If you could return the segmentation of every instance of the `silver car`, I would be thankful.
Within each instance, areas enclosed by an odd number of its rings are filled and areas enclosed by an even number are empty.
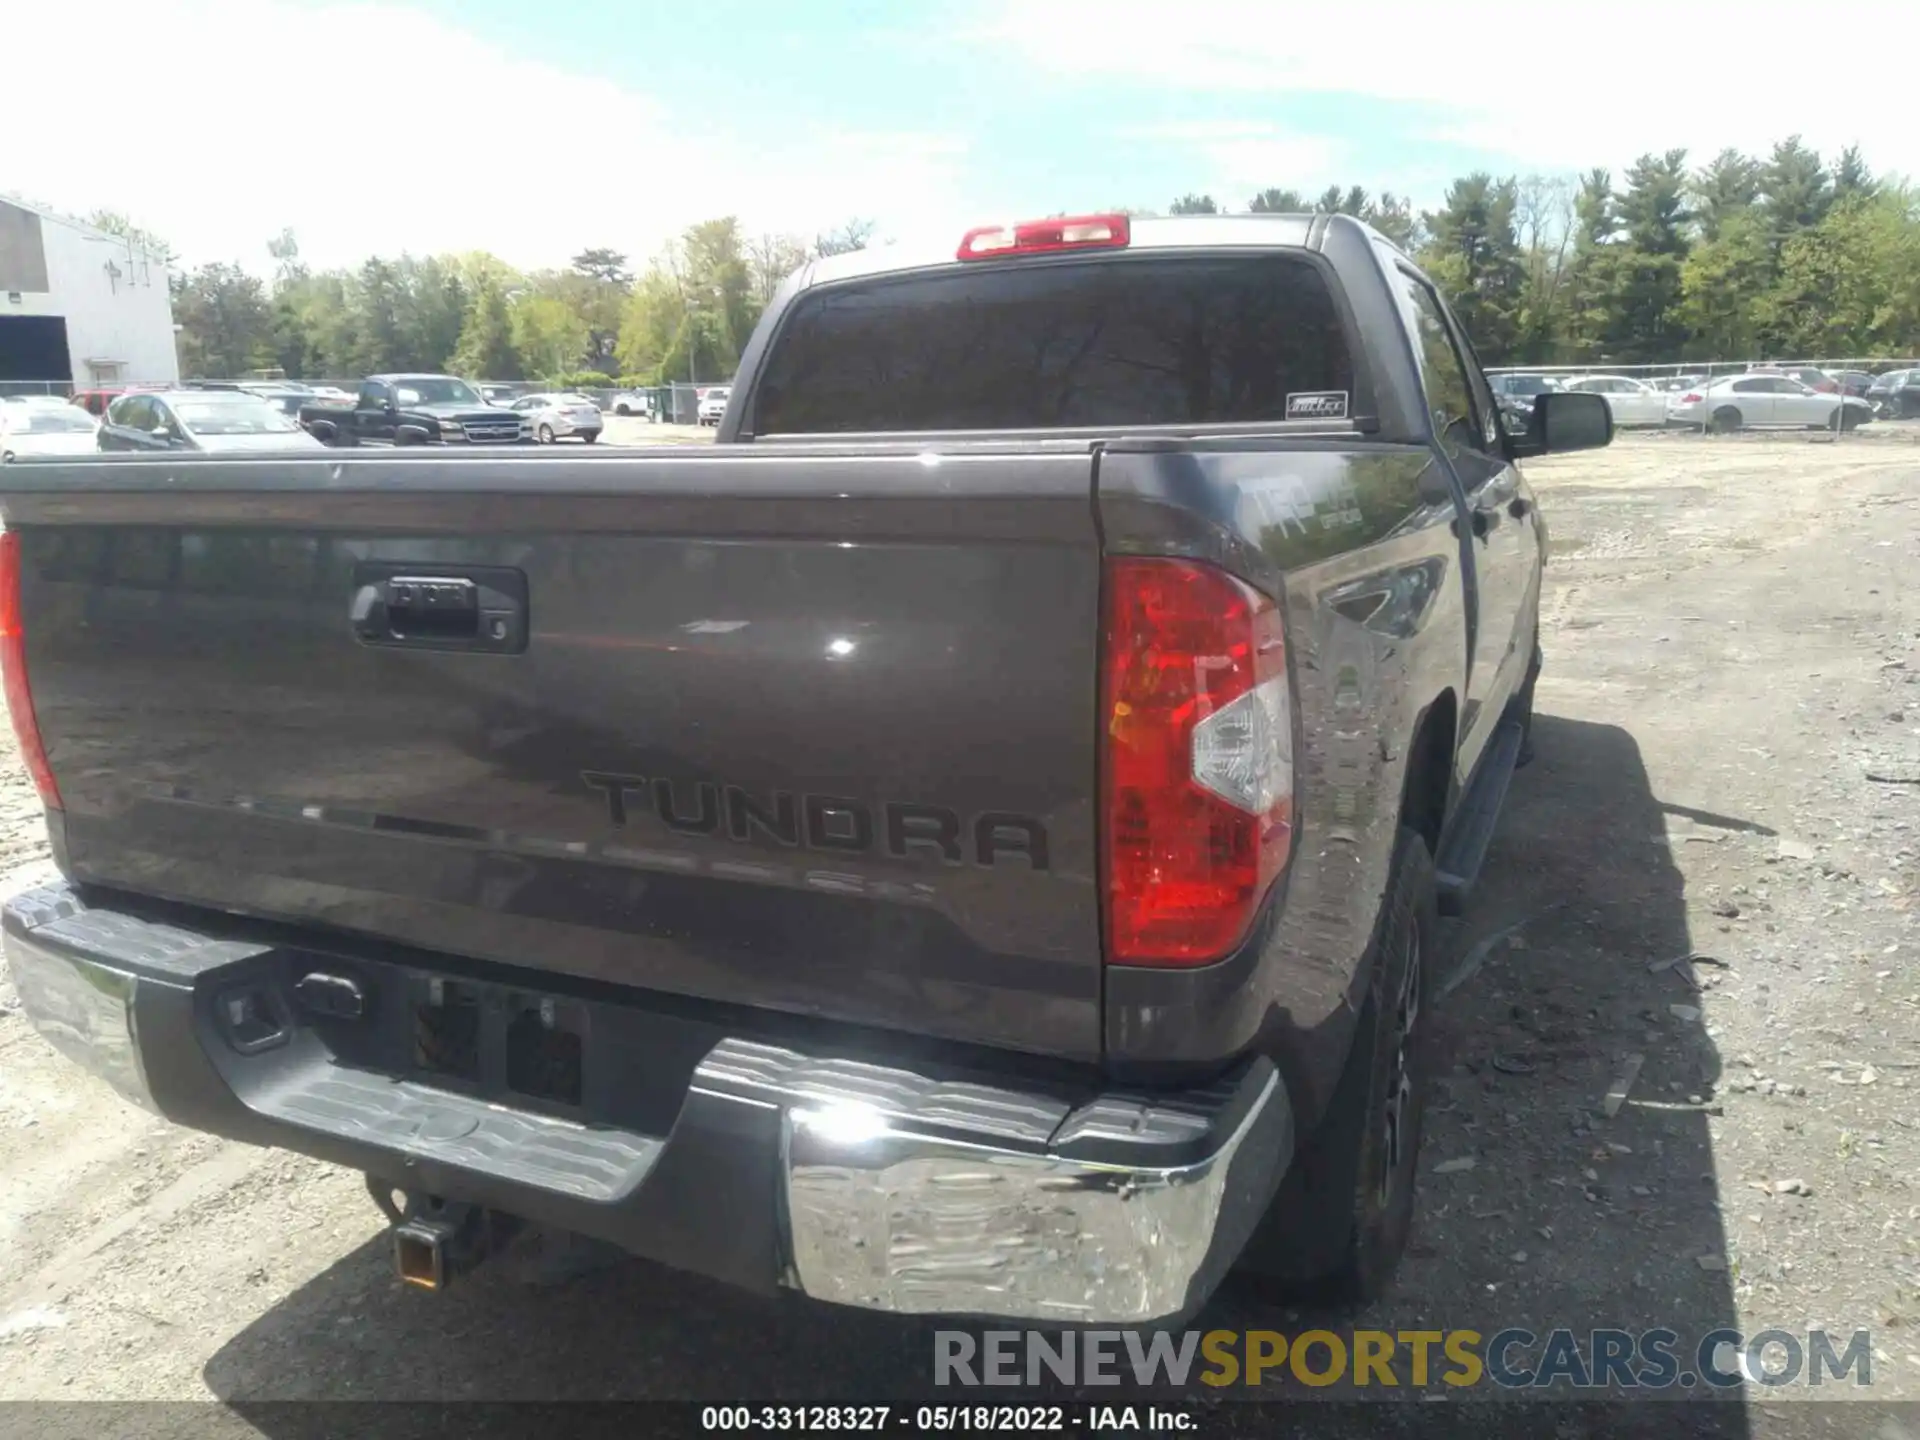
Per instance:
[[[239,391],[132,392],[115,398],[97,432],[98,450],[112,452],[190,451],[206,453],[294,453],[324,451],[325,446],[280,409],[257,396]]]
[[[22,458],[91,453],[97,450],[98,421],[86,411],[63,401],[46,401],[37,399],[0,403],[0,464]]]
[[[508,407],[521,414],[531,426],[534,437],[540,444],[551,444],[563,438],[576,437],[590,444],[598,439],[604,424],[600,410],[590,398],[572,393],[540,393],[520,397]]]

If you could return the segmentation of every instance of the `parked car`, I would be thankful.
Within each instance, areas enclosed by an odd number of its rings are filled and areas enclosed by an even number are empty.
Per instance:
[[[35,397],[23,403],[12,400],[0,404],[0,464],[24,458],[91,453],[97,449],[96,433],[99,422],[84,411],[61,400],[48,401]]]
[[[368,377],[351,405],[311,403],[301,407],[298,421],[320,440],[334,446],[407,446],[452,443],[516,443],[532,436],[522,417],[488,404],[468,382],[453,376],[429,374],[393,374]]]
[[[1889,372],[1875,378],[1867,393],[1867,398],[1874,407],[1877,414],[1885,418],[1905,419],[1920,416],[1920,370],[1910,369]]]
[[[655,418],[655,407],[653,394],[643,391],[623,391],[614,395],[608,407],[617,417],[640,416],[650,420]]]
[[[1668,397],[1649,383],[1631,377],[1609,374],[1590,374],[1568,378],[1563,387],[1571,392],[1599,394],[1604,398],[1618,427],[1641,426],[1662,426],[1666,424]]]
[[[703,426],[719,426],[725,415],[731,391],[729,387],[712,387],[704,392],[699,398],[697,410],[698,423]]]
[[[114,400],[97,432],[98,448],[103,451],[191,451],[209,453],[252,452],[298,452],[320,449],[319,443],[279,408],[247,392],[182,390],[125,394]]]
[[[92,388],[74,391],[69,402],[97,418],[104,416],[111,403],[127,391],[121,388]]]
[[[1870,389],[1876,377],[1869,372],[1853,370],[1838,370],[1827,372],[1835,382],[1840,393],[1856,397],[1864,397]]]
[[[313,403],[314,398],[311,391],[248,387],[244,393],[250,394],[279,410],[297,422],[303,406]]]
[[[1531,730],[1545,529],[1517,459],[1608,443],[1612,417],[1596,395],[1543,393],[1536,439],[1505,436],[1460,324],[1414,264],[1350,216],[1191,220],[1109,215],[990,229],[926,250],[870,250],[817,261],[764,314],[710,456],[651,446],[557,488],[550,462],[507,455],[479,473],[420,454],[288,467],[267,495],[216,463],[130,464],[102,484],[97,461],[0,468],[0,606],[16,656],[5,686],[26,772],[61,827],[56,884],[8,899],[0,930],[22,1012],[58,1049],[178,1125],[322,1157],[366,1172],[403,1280],[438,1290],[516,1223],[589,1236],[741,1286],[888,1312],[1143,1327],[1199,1309],[1231,1265],[1357,1297],[1381,1293],[1410,1238],[1423,1113],[1437,1076],[1438,915],[1465,903]],[[143,598],[113,566],[74,563],[108,536],[127,559],[199,546],[192,591]]]
[[[1688,374],[1660,378],[1651,382],[1655,388],[1664,394],[1679,393],[1706,383],[1710,377],[1703,374]]]
[[[494,384],[480,384],[475,387],[478,393],[486,403],[509,408],[521,393],[517,386],[496,383]]]
[[[1748,374],[1782,375],[1793,378],[1812,391],[1825,394],[1838,394],[1840,388],[1834,377],[1823,369],[1809,366],[1784,366],[1766,363],[1750,366]]]
[[[320,385],[312,388],[311,395],[313,403],[332,404],[351,404],[355,397],[354,392],[328,385]]]
[[[1852,429],[1872,419],[1875,412],[1867,402],[1833,393],[1819,393],[1785,372],[1752,372],[1726,377],[1668,399],[1667,416],[1670,423],[1706,427],[1717,432],[1764,427],[1837,428]]]
[[[557,393],[537,393],[516,399],[510,407],[524,418],[538,443],[551,444],[562,438],[576,437],[589,444],[598,440],[604,425],[602,414],[590,398],[569,392]]]
[[[1519,436],[1527,433],[1532,424],[1535,401],[1538,395],[1561,389],[1558,379],[1541,374],[1525,372],[1507,372],[1488,377],[1496,406],[1500,411],[1509,433]]]

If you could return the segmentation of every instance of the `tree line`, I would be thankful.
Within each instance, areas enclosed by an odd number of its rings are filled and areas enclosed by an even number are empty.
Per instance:
[[[1311,202],[1294,191],[1268,190],[1250,199],[1248,211],[1322,211],[1359,215],[1415,257],[1451,299],[1486,364],[1620,364],[1719,359],[1911,356],[1920,350],[1920,191],[1904,180],[1875,177],[1856,147],[1829,162],[1793,135],[1758,157],[1727,149],[1695,168],[1683,148],[1642,155],[1618,178],[1603,168],[1572,177],[1467,175],[1452,182],[1439,209],[1415,215],[1405,199],[1335,186]],[[1212,196],[1191,193],[1174,202],[1171,213],[1221,213]]]
[[[1406,197],[1335,185],[1314,199],[1283,187],[1264,190],[1245,202],[1249,213],[1336,212],[1360,216],[1416,258],[1453,300],[1485,363],[1541,365],[1914,354],[1920,347],[1920,192],[1904,180],[1875,177],[1856,148],[1828,161],[1793,135],[1759,157],[1728,149],[1696,168],[1683,148],[1641,156],[1618,177],[1601,168],[1576,176],[1466,174],[1452,182],[1439,209],[1418,212]],[[447,370],[477,378],[580,385],[726,379],[780,281],[811,258],[866,246],[875,227],[859,221],[809,240],[777,233],[751,238],[735,217],[694,224],[636,274],[622,250],[582,249],[565,269],[519,271],[488,253],[370,259],[353,269],[314,270],[302,261],[295,235],[284,231],[269,246],[275,272],[264,277],[222,262],[175,273],[173,283],[183,376],[210,379],[275,368],[294,378],[348,378],[391,370]],[[1186,194],[1167,207],[1172,214],[1225,213],[1212,195]],[[93,216],[93,222],[166,251],[122,216]]]
[[[751,332],[782,280],[812,258],[865,247],[874,232],[871,222],[853,221],[809,241],[777,233],[749,239],[736,219],[728,217],[692,225],[636,276],[625,253],[607,246],[581,250],[564,269],[520,271],[489,253],[369,258],[355,268],[315,270],[303,261],[295,234],[286,230],[267,244],[274,272],[264,278],[235,263],[217,262],[173,272],[172,297],[181,374],[188,379],[225,378],[275,370],[295,379],[351,379],[373,373],[448,371],[475,378],[580,386],[651,385],[674,380],[729,378]],[[89,221],[170,259],[165,243],[116,213],[101,212]]]

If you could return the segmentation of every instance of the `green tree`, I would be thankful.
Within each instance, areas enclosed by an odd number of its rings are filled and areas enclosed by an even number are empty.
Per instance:
[[[1446,293],[1484,361],[1494,364],[1510,355],[1519,334],[1523,269],[1514,225],[1519,186],[1516,179],[1496,180],[1486,172],[1476,172],[1452,183],[1442,210],[1424,216],[1429,237],[1424,264]]]
[[[1755,209],[1732,210],[1722,215],[1715,235],[1696,245],[1682,265],[1679,319],[1691,338],[1682,353],[1688,358],[1711,360],[1755,355],[1759,340],[1755,280],[1764,274],[1768,259],[1764,219]]]
[[[510,329],[514,347],[526,372],[550,380],[575,369],[588,348],[591,339],[588,325],[576,312],[560,300],[547,295],[531,294],[521,298],[510,307]]]
[[[1627,172],[1625,189],[1617,198],[1616,215],[1625,232],[1614,273],[1615,286],[1604,334],[1610,353],[1626,361],[1649,361],[1678,352],[1685,335],[1678,311],[1682,295],[1682,267],[1688,247],[1687,228],[1691,218],[1686,201],[1688,185],[1685,150],[1675,149],[1660,155],[1642,155]]]
[[[1188,193],[1175,200],[1169,208],[1169,213],[1173,215],[1211,215],[1220,213],[1220,207],[1211,195]]]
[[[469,267],[467,310],[452,361],[455,372],[479,380],[513,380],[523,378],[523,370],[513,340],[511,311],[503,278],[490,267]]]
[[[466,289],[454,269],[442,257],[402,257],[395,267],[399,291],[397,327],[399,342],[395,368],[428,371],[444,370],[450,363],[464,326],[467,304]]]
[[[1775,252],[1796,232],[1819,225],[1834,199],[1830,178],[1819,155],[1804,145],[1797,134],[1775,145],[1759,176],[1763,207],[1768,221],[1770,240]]]
[[[684,295],[674,275],[658,262],[637,282],[624,307],[617,350],[621,373],[644,375],[653,383],[692,377],[686,365],[687,311]]]
[[[1836,204],[1852,198],[1872,199],[1877,192],[1878,185],[1858,146],[1851,146],[1843,151],[1833,168],[1832,185]]]
[[[587,326],[586,360],[592,367],[604,370],[613,368],[622,313],[634,280],[625,253],[603,247],[585,250],[573,256],[568,269],[553,276],[540,290],[570,308]]]
[[[1696,175],[1693,182],[1694,210],[1702,237],[1707,240],[1716,239],[1727,218],[1751,208],[1759,198],[1762,168],[1759,162],[1733,149],[1725,149]]]
[[[195,378],[237,378],[272,361],[275,315],[263,282],[235,264],[213,263],[176,278],[172,300],[176,324],[180,325],[179,360],[183,374]]]
[[[1404,251],[1410,252],[1418,248],[1420,240],[1419,223],[1410,200],[1384,190],[1377,199],[1371,203],[1364,218],[1384,236]]]
[[[1566,360],[1588,363],[1599,358],[1611,325],[1611,299],[1616,292],[1618,277],[1618,218],[1610,171],[1594,168],[1581,176],[1574,198],[1571,254],[1560,287],[1559,349]]]
[[[1309,212],[1313,207],[1298,191],[1280,188],[1268,188],[1253,197],[1248,208],[1253,213],[1293,214]],[[1207,199],[1210,206],[1210,197],[1187,196],[1187,200]],[[1179,210],[1177,201],[1174,213],[1190,213]],[[1213,213],[1210,209],[1204,212],[1191,213]]]

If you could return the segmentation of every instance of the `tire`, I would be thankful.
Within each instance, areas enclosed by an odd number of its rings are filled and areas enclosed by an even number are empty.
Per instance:
[[[616,405],[614,413],[620,417],[629,417],[632,413],[630,407],[624,404]]]
[[[549,445],[555,443],[555,435],[550,425],[542,424],[537,428],[536,437],[540,444]]]
[[[599,439],[600,431],[588,431],[582,433],[581,437],[584,443],[589,445],[593,444]]]
[[[1729,406],[1713,411],[1710,422],[1710,430],[1714,433],[1729,433],[1741,429],[1745,420],[1737,408]]]
[[[1305,1142],[1239,1261],[1242,1274],[1256,1286],[1346,1303],[1369,1301],[1385,1292],[1410,1237],[1420,1136],[1432,1071],[1430,964],[1437,924],[1433,863],[1424,838],[1411,828],[1400,829],[1379,925],[1369,956],[1370,987],[1356,1025],[1353,1048],[1317,1129]]]
[[[1838,407],[1828,427],[1837,432],[1856,430],[1862,422],[1862,418],[1858,411],[1850,407]]]

